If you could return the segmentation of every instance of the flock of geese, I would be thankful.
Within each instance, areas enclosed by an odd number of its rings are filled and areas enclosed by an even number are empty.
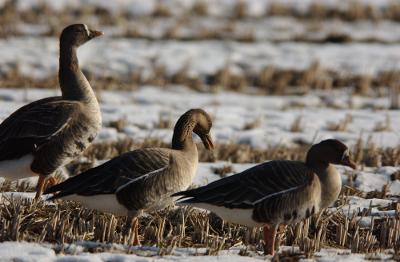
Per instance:
[[[78,201],[89,208],[121,215],[128,216],[126,231],[134,230],[133,245],[139,245],[138,218],[142,213],[158,210],[174,203],[202,208],[214,212],[226,221],[249,226],[263,226],[266,254],[274,255],[276,228],[281,224],[295,223],[316,213],[332,204],[337,198],[341,189],[341,178],[334,164],[357,168],[351,159],[347,146],[335,139],[325,140],[309,148],[305,162],[283,160],[266,162],[237,174],[219,180],[204,186],[188,190],[196,173],[198,162],[198,150],[192,138],[193,133],[200,137],[205,147],[211,151],[214,145],[209,132],[212,126],[211,117],[202,109],[190,109],[180,117],[175,126],[172,141],[172,148],[152,148],[138,149],[118,156],[101,165],[74,176],[59,184],[51,175],[59,168],[75,158],[91,144],[101,127],[101,111],[94,92],[78,65],[77,48],[92,39],[102,35],[102,32],[92,30],[83,24],[74,24],[65,28],[60,37],[59,79],[62,95],[58,97],[50,97],[35,101],[22,107],[13,113],[0,124],[0,176],[13,180],[35,175],[39,177],[36,192],[36,200],[41,199],[42,194],[54,194],[46,200],[61,199]]]

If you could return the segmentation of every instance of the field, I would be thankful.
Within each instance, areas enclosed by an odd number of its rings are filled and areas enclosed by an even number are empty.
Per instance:
[[[338,166],[342,176],[343,186],[341,194],[334,206],[298,224],[280,228],[278,239],[281,247],[275,257],[262,255],[262,229],[226,223],[215,215],[199,209],[175,207],[145,216],[140,222],[141,247],[129,246],[130,239],[123,238],[121,232],[125,218],[86,209],[73,202],[32,202],[35,178],[12,182],[1,179],[0,212],[0,261],[204,261],[310,260],[327,261],[400,260],[400,148],[400,30],[400,5],[395,1],[342,1],[198,0],[141,1],[137,0],[100,1],[0,0],[0,122],[24,104],[41,98],[60,94],[57,77],[58,63],[58,36],[65,25],[81,22],[105,32],[104,36],[81,47],[78,52],[80,66],[94,89],[100,103],[103,117],[103,127],[93,144],[83,155],[56,173],[62,180],[132,149],[155,146],[169,147],[175,122],[181,114],[191,108],[204,108],[213,118],[212,135],[217,146],[213,152],[206,151],[198,138],[200,164],[192,186],[199,186],[243,170],[263,161],[279,159],[303,160],[309,146],[326,138],[336,138],[347,144],[359,168],[354,170]]]

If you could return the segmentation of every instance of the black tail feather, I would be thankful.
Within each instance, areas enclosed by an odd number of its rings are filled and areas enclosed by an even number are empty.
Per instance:
[[[92,168],[77,175],[69,178],[66,180],[56,185],[50,187],[45,190],[44,193],[45,194],[53,193],[61,191],[73,191],[84,185],[89,179],[93,178],[93,176],[96,172],[96,168]]]

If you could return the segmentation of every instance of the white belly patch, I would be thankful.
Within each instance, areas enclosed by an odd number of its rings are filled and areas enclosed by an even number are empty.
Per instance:
[[[112,213],[116,215],[126,216],[128,213],[128,209],[126,208],[118,202],[116,196],[113,194],[104,194],[89,196],[83,196],[74,194],[67,196],[63,197],[60,199],[77,201],[87,208],[96,210],[104,212]]]
[[[256,222],[252,218],[253,209],[240,209],[236,208],[232,209],[221,206],[216,206],[204,203],[194,203],[196,204],[192,204],[192,206],[204,209],[211,211],[215,213],[219,216],[225,221],[238,224],[245,225],[251,227],[258,227],[263,225],[263,223]]]
[[[1,161],[0,164],[0,177],[3,177],[10,180],[16,180],[20,179],[34,176],[38,175],[31,170],[31,165],[33,161],[34,158],[32,154],[28,154],[18,159],[12,160]]]

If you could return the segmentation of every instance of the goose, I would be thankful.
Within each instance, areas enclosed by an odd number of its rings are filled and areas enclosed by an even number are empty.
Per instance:
[[[117,215],[128,216],[125,234],[134,228],[133,245],[139,245],[138,218],[143,212],[150,212],[161,209],[173,203],[171,194],[188,188],[192,182],[197,169],[198,161],[198,153],[196,145],[192,138],[192,132],[198,135],[207,149],[211,150],[214,146],[210,134],[212,123],[210,116],[203,109],[191,109],[182,115],[178,120],[175,126],[172,141],[172,148],[149,148],[139,149],[122,154],[94,168],[88,170],[46,190],[45,194],[58,192],[48,200],[58,199],[73,200],[80,202],[88,208],[113,213]]]
[[[36,189],[35,200],[39,199],[47,183],[54,184],[55,180],[51,175],[55,171],[81,153],[93,140],[101,127],[101,115],[99,105],[91,86],[79,67],[77,56],[77,48],[90,40],[103,34],[102,32],[89,29],[86,24],[73,24],[63,29],[60,38],[59,72],[58,72],[61,96],[44,98],[25,105],[13,113],[0,124],[0,176],[12,180],[35,176],[39,177]]]
[[[355,169],[357,165],[351,160],[348,147],[336,139],[328,139],[314,145],[309,149],[305,162],[280,160],[266,162],[253,167],[242,172],[219,180],[204,186],[186,191],[179,192],[172,195],[174,197],[180,197],[177,201],[177,205],[188,205],[212,211],[227,221],[252,227],[264,226],[263,230],[265,245],[264,249],[266,254],[274,255],[275,249],[274,245],[277,228],[281,224],[289,224],[298,222],[330,206],[338,197],[341,190],[341,176],[333,164],[348,166]]]

